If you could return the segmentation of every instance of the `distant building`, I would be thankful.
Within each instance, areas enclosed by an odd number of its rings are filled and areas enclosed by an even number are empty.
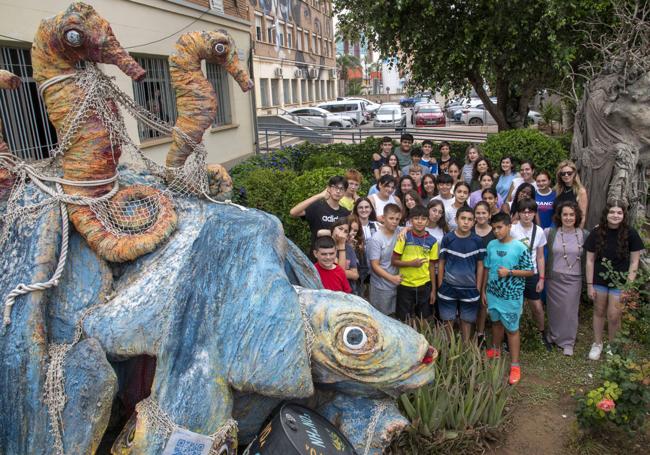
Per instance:
[[[360,41],[354,42],[343,40],[338,36],[336,43],[336,52],[337,56],[344,55],[349,55],[358,57],[362,68],[349,70],[348,75],[348,80],[361,79],[364,87],[367,92],[373,92],[372,88],[371,66],[373,62],[373,53],[362,38]]]
[[[382,89],[383,93],[400,93],[403,91],[406,81],[403,75],[400,71],[397,65],[397,60],[393,58],[387,58],[381,61],[382,69],[382,80],[383,84]]]
[[[253,57],[253,69],[256,86],[256,105],[258,115],[277,114],[278,110],[323,102],[337,98],[337,80],[331,0],[249,0],[251,5],[249,16],[251,23],[254,46]]]
[[[168,60],[180,35],[188,31],[226,29],[234,39],[243,67],[248,65],[251,43],[248,4],[235,0],[149,0],[145,2],[133,0],[93,0],[88,2],[110,23],[117,38],[147,72],[143,82],[134,82],[112,65],[102,66],[103,71],[115,78],[117,85],[138,103],[169,123],[174,123],[177,115],[175,97],[170,78]],[[32,159],[45,158],[57,142],[56,132],[48,120],[43,103],[36,94],[36,85],[32,77],[30,46],[38,25],[43,18],[57,14],[69,6],[72,0],[5,0],[0,17],[0,29],[5,36],[0,38],[0,67],[21,76],[22,86],[16,91],[0,90],[0,112],[4,137],[13,152],[22,157]],[[218,99],[217,119],[205,134],[204,140],[209,162],[229,164],[253,153],[256,140],[254,123],[255,115],[251,100],[252,94],[242,92],[234,80],[220,66],[204,63],[203,70],[215,88]],[[163,163],[171,142],[171,137],[157,132],[127,115],[125,121],[130,136],[136,141],[147,156],[159,163]],[[123,160],[129,160],[129,154],[124,153]]]

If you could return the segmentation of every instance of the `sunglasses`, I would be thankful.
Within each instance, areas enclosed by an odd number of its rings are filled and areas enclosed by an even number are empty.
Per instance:
[[[559,175],[564,177],[565,176],[571,176],[575,173],[572,171],[568,171],[566,172],[560,172],[560,174]]]

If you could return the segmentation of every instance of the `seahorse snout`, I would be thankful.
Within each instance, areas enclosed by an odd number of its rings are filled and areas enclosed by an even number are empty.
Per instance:
[[[146,72],[130,55],[120,44],[118,40],[111,33],[106,42],[102,55],[102,63],[113,64],[120,68],[123,72],[134,80],[139,81],[145,76]]]
[[[0,89],[17,89],[21,83],[21,79],[17,76],[10,72],[5,70],[0,70]]]

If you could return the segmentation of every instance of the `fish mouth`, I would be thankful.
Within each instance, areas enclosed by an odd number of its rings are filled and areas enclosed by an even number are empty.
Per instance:
[[[434,381],[435,377],[435,367],[434,363],[438,356],[438,352],[434,347],[427,345],[426,349],[418,362],[412,365],[409,369],[402,373],[399,378],[387,387],[381,389],[382,391],[392,397],[396,398],[403,393],[420,388]]]

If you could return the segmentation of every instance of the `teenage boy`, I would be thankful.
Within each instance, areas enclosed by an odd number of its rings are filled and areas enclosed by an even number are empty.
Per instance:
[[[332,237],[328,236],[317,237],[314,243],[313,254],[316,259],[315,266],[320,276],[324,288],[333,291],[340,291],[348,293],[352,292],[349,282],[342,267],[336,263],[337,255],[336,246]]]
[[[348,184],[345,178],[341,176],[335,176],[329,179],[328,185],[324,191],[313,196],[295,205],[289,212],[291,217],[300,217],[308,222],[311,233],[311,245],[316,240],[317,232],[321,229],[330,229],[331,225],[341,217],[345,217],[349,215],[350,211],[343,207],[341,207],[339,202],[346,192]]]
[[[445,173],[440,173],[437,178],[437,185],[439,194],[433,198],[433,199],[442,201],[445,207],[445,211],[448,212],[452,209],[451,208],[455,201],[453,193],[452,194],[453,179],[451,176]]]
[[[450,164],[452,159],[450,155],[450,150],[451,150],[449,142],[445,141],[440,143],[439,149],[441,156],[438,162],[439,174],[447,173]]]
[[[408,165],[411,161],[411,150],[414,139],[412,135],[408,133],[403,133],[400,138],[400,145],[394,149],[393,153],[397,156],[400,169]]]
[[[345,173],[345,177],[348,186],[344,195],[339,202],[340,205],[350,211],[352,211],[354,204],[360,197],[357,192],[363,181],[363,176],[358,170],[354,169],[350,169]]]
[[[434,175],[438,175],[438,164],[436,160],[432,155],[433,149],[433,142],[427,139],[422,142],[421,148],[423,155],[420,161],[420,165],[429,170],[424,173],[430,173]]]
[[[421,196],[423,193],[422,184],[422,177],[424,172],[424,168],[418,164],[414,164],[410,166],[406,166],[409,168],[408,174],[414,181],[416,185],[416,190]]]
[[[401,172],[402,170],[402,175],[409,175],[410,168],[416,166],[421,167],[420,162],[423,156],[423,152],[420,148],[416,148],[411,150],[410,155],[411,155],[411,159],[410,163],[406,166],[402,167]]]
[[[382,165],[379,170],[379,179],[378,177],[377,182],[382,176],[387,175],[392,175],[392,168],[388,165]],[[367,196],[370,196],[379,192],[378,186],[376,182],[369,188]]]
[[[472,326],[476,321],[479,307],[483,276],[483,262],[485,251],[482,239],[471,230],[474,224],[474,214],[471,208],[463,206],[456,212],[456,221],[457,227],[443,237],[440,247],[440,258],[438,266],[438,307],[441,319],[446,323],[450,333],[455,320],[459,315],[462,340],[469,341]]]
[[[397,231],[401,217],[401,208],[392,202],[384,206],[384,221],[377,231],[373,234],[366,247],[366,252],[371,268],[369,295],[369,301],[376,309],[387,315],[394,314],[396,309],[396,298],[397,286],[401,283],[402,278],[397,269],[391,262],[393,251],[398,235]]]
[[[408,317],[428,317],[432,315],[436,297],[435,264],[438,259],[438,245],[435,238],[425,230],[428,220],[428,210],[422,206],[416,206],[409,211],[409,215],[412,227],[410,231],[398,239],[393,251],[392,264],[398,268],[403,279],[397,288],[397,302],[396,317],[404,322]]]
[[[513,238],[524,243],[530,252],[533,265],[534,275],[526,279],[524,294],[524,298],[530,306],[538,329],[540,334],[540,339],[548,351],[552,351],[552,346],[545,336],[544,325],[544,321],[545,315],[540,293],[543,291],[545,278],[543,274],[545,270],[544,247],[547,243],[543,228],[535,224],[534,221],[538,211],[538,206],[534,199],[526,199],[519,201],[517,210],[520,223],[513,224],[510,231]]]
[[[373,160],[371,168],[374,176],[375,180],[378,180],[380,176],[380,170],[381,166],[387,164],[389,155],[390,156],[393,146],[392,140],[389,136],[382,137],[381,146],[381,150],[380,154],[373,153]]]
[[[508,214],[500,212],[492,216],[491,223],[496,240],[491,241],[488,245],[485,263],[482,298],[482,304],[487,306],[489,316],[492,321],[492,348],[488,349],[486,354],[488,358],[500,358],[500,348],[504,335],[504,329],[507,335],[511,360],[509,383],[513,385],[520,381],[521,373],[519,361],[520,346],[519,322],[523,307],[523,294],[525,286],[525,279],[533,275],[533,266],[529,250],[522,242],[514,240],[510,234],[511,226],[511,220]]]

